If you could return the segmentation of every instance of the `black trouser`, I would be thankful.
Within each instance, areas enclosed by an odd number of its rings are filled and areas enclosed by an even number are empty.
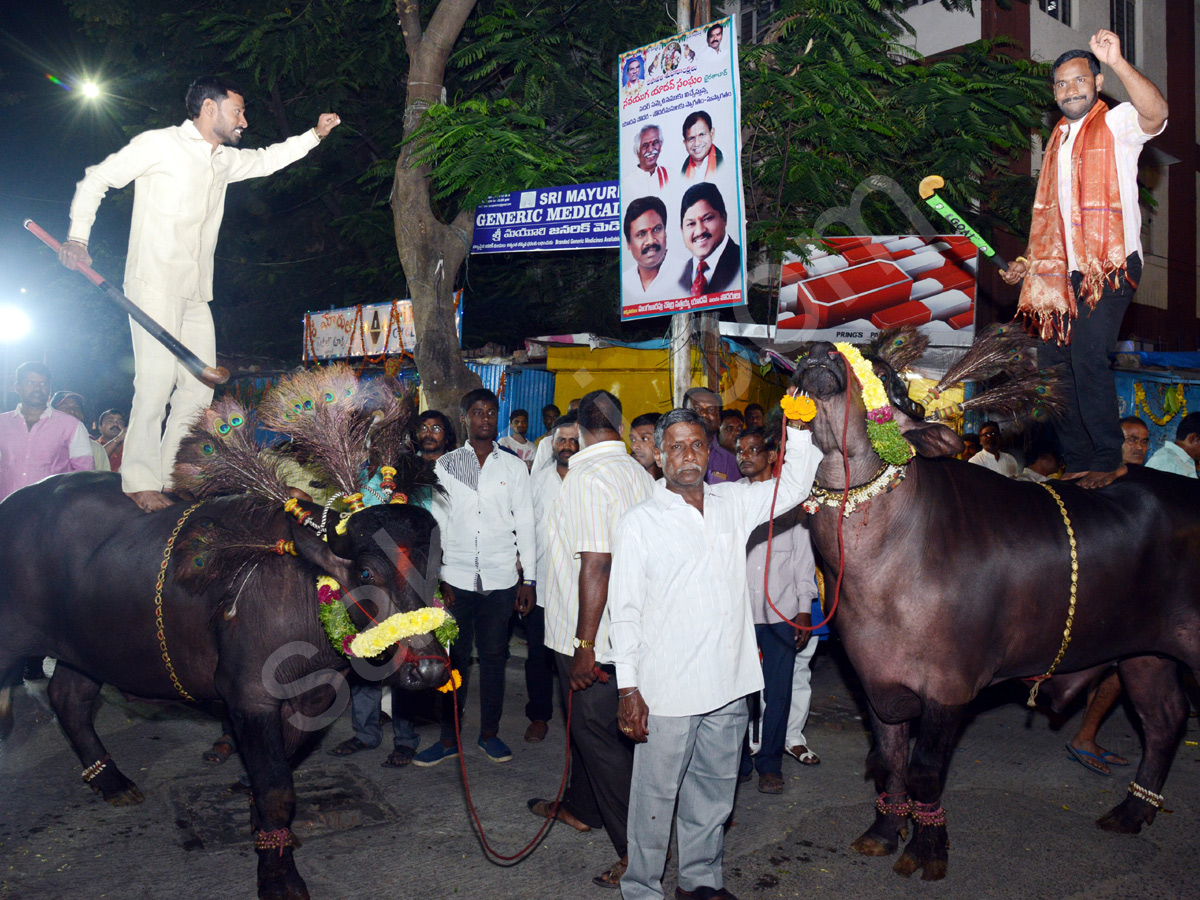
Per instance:
[[[458,625],[460,635],[451,645],[449,652],[452,665],[462,675],[462,686],[456,691],[459,721],[466,703],[471,652],[474,646],[479,660],[480,737],[497,735],[502,714],[505,684],[505,669],[508,640],[508,624],[513,608],[517,585],[506,589],[481,592],[469,591],[452,585],[455,598],[450,610]],[[455,742],[455,698],[449,693],[443,695],[441,717],[441,740],[447,744]]]
[[[1055,425],[1067,472],[1113,471],[1122,465],[1123,434],[1120,427],[1115,382],[1107,357],[1114,347],[1124,315],[1135,293],[1133,283],[1141,281],[1142,261],[1139,254],[1133,253],[1127,258],[1128,278],[1122,273],[1116,290],[1106,285],[1094,310],[1079,300],[1078,316],[1073,324],[1071,343],[1064,347],[1051,341],[1041,344],[1039,362],[1042,366],[1063,364],[1066,376],[1067,409],[1063,419]],[[1071,282],[1077,298],[1082,280],[1080,272],[1071,272]]]
[[[572,758],[570,780],[561,805],[580,820],[594,827],[603,825],[618,855],[624,858],[627,850],[627,822],[634,743],[621,734],[617,720],[618,702],[615,672],[612,666],[601,666],[610,675],[607,683],[597,682],[585,690],[571,693],[569,676],[572,657],[555,652],[554,657],[559,675],[565,709],[569,701]]]
[[[525,715],[531,722],[536,721],[548,722],[552,718],[553,706],[552,698],[554,662],[549,649],[544,644],[544,608],[535,605],[521,620],[526,634],[528,655],[524,667],[524,673],[528,699],[525,709]]]

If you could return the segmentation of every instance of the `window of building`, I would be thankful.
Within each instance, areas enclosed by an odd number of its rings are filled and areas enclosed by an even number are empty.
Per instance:
[[[760,43],[765,36],[772,16],[778,11],[781,5],[780,0],[743,0],[741,5],[740,40],[744,43]]]
[[[1071,0],[1039,0],[1039,8],[1048,15],[1066,25],[1071,26]]]
[[[1133,0],[1110,0],[1110,14],[1111,30],[1120,38],[1122,54],[1130,64],[1136,65],[1136,42],[1135,19],[1136,6]]]

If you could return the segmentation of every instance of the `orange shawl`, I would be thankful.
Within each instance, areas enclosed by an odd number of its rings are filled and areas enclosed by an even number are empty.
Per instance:
[[[1072,190],[1071,239],[1077,264],[1083,277],[1079,297],[1094,309],[1105,284],[1115,288],[1126,265],[1123,217],[1116,170],[1114,137],[1104,120],[1109,107],[1098,99],[1082,122],[1071,149]],[[1059,344],[1069,344],[1077,307],[1068,272],[1064,228],[1058,200],[1058,157],[1067,121],[1064,117],[1056,126],[1045,153],[1034,203],[1028,256],[1028,273],[1023,283],[1017,313],[1044,340],[1056,339]]]

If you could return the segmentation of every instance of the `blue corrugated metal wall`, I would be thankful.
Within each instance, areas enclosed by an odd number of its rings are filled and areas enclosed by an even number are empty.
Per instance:
[[[467,367],[480,376],[483,386],[497,394],[500,402],[498,419],[500,437],[507,434],[509,414],[516,409],[526,409],[529,414],[529,427],[526,438],[534,441],[545,432],[541,418],[542,407],[553,402],[555,375],[547,370],[501,365],[489,365],[467,362]]]

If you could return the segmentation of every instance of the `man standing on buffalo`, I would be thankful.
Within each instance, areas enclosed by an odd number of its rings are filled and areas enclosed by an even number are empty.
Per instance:
[[[69,268],[92,263],[86,247],[98,207],[108,190],[135,182],[134,202],[124,284],[124,294],[209,365],[216,365],[215,339],[211,311],[214,255],[229,183],[268,175],[305,156],[341,122],[335,113],[322,113],[315,128],[257,151],[235,149],[248,125],[242,91],[219,76],[203,76],[192,83],[184,97],[189,119],[178,126],[144,132],[100,163],[87,169],[71,204],[68,238],[59,251],[60,261]],[[171,505],[163,493],[181,439],[192,418],[212,401],[213,390],[188,372],[163,346],[138,325],[131,323],[135,367],[133,400],[121,472],[123,490],[147,512]],[[171,412],[163,429],[168,404]]]
[[[1035,199],[1028,250],[1001,274],[1010,285],[1024,280],[1017,312],[1037,328],[1044,343],[1038,359],[1042,365],[1064,364],[1068,377],[1068,408],[1058,432],[1068,475],[1086,488],[1102,487],[1124,472],[1115,385],[1107,357],[1141,276],[1143,261],[1140,239],[1141,216],[1138,204],[1137,165],[1142,146],[1165,128],[1169,108],[1159,89],[1122,57],[1119,36],[1102,28],[1090,39],[1091,52],[1078,50],[1065,53],[1055,61],[1051,74],[1055,100],[1063,114],[1046,147]],[[1131,99],[1111,109],[1098,96],[1104,84],[1101,62],[1110,67]]]
[[[748,722],[746,696],[763,688],[748,589],[745,549],[750,530],[769,518],[777,486],[769,481],[747,485],[705,484],[710,442],[702,418],[690,409],[674,409],[658,421],[655,433],[656,456],[664,473],[648,497],[625,514],[617,529],[612,562],[610,655],[616,671],[620,729],[636,743],[628,818],[629,866],[621,882],[623,900],[663,900],[662,877],[674,818],[680,855],[677,897],[733,900],[723,888],[723,827],[733,807],[742,741]],[[777,515],[794,508],[809,494],[820,457],[808,433],[793,429],[788,434],[786,457],[778,484]]]
[[[528,470],[516,455],[502,450],[497,442],[499,401],[491,391],[481,387],[462,396],[461,411],[467,437],[466,445],[439,458],[434,467],[443,492],[434,497],[433,513],[440,531],[442,549],[441,574],[445,602],[459,625],[459,636],[448,651],[454,668],[464,676],[462,686],[458,691],[459,717],[466,699],[467,675],[473,645],[479,661],[480,727],[478,746],[497,764],[512,759],[510,748],[497,736],[503,707],[509,620],[514,609],[524,616],[535,603],[536,542]],[[459,756],[453,697],[444,694],[441,715],[441,739],[414,757],[414,765],[428,767]],[[522,580],[519,565],[525,568]]]

